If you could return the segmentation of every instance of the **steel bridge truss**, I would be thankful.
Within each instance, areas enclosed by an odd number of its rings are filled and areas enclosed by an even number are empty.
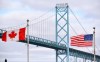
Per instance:
[[[59,45],[61,43],[66,45],[68,47],[64,50],[61,50],[56,49],[56,62],[69,62],[69,24],[68,20],[69,22],[68,17],[68,5],[66,4],[57,4],[56,7],[56,41]],[[64,51],[65,51],[65,54],[63,55],[61,55],[63,52]],[[62,53],[60,54],[58,54],[58,53]]]
[[[34,36],[29,36],[29,43],[35,45],[41,46],[53,49],[57,50],[56,51],[56,62],[71,62],[73,61],[69,61],[69,56],[73,56],[75,59],[75,61],[73,62],[77,62],[78,57],[79,58],[82,58],[83,60],[83,62],[86,62],[87,60],[91,60],[91,62],[93,62],[93,54],[81,51],[71,48],[69,48],[69,29],[68,14],[68,5],[66,4],[60,4],[62,5],[57,5],[56,8],[56,43],[55,41],[51,41],[46,39],[39,38]],[[6,31],[1,29],[0,29],[0,38],[2,38],[2,34]],[[96,55],[96,62],[100,62],[100,56],[98,55]],[[25,40],[23,41],[18,41],[20,42],[27,43],[27,41]],[[27,40],[27,37],[26,38]]]
[[[60,55],[66,55],[66,48],[67,48],[65,44],[60,44],[62,43],[59,44],[54,41],[49,40],[40,38],[33,36],[29,36],[29,43],[33,45],[36,45],[49,48],[61,51],[57,54]],[[91,60],[91,62],[93,61],[93,54],[81,51],[71,48],[69,48],[69,53],[70,51],[69,55],[75,58],[75,61],[73,62],[77,62],[78,60],[78,58],[82,58],[83,60],[83,62],[86,62],[87,60]],[[100,56],[98,55],[96,55],[96,61],[99,62],[100,62]],[[25,39],[24,41],[20,41],[18,42],[27,43],[27,42]],[[2,35],[3,31],[2,33],[0,29],[0,37],[2,37]],[[72,62],[71,60],[70,62]],[[61,56],[61,58],[62,58],[62,57]],[[65,59],[65,58],[64,57],[64,59]],[[63,61],[62,60],[62,62],[63,62]]]

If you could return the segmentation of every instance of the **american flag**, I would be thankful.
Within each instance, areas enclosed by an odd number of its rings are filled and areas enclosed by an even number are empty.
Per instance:
[[[73,46],[84,47],[87,46],[92,46],[93,41],[92,43],[93,39],[93,34],[85,34],[87,35],[82,35],[72,36],[71,39],[71,46]]]

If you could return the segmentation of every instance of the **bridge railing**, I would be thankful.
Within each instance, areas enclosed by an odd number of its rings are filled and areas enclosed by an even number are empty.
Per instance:
[[[67,47],[65,46],[67,45],[62,44],[58,44],[58,43],[53,41],[40,38],[33,36],[29,36],[30,44],[34,44],[36,45],[40,44],[43,46],[43,45],[51,48],[57,49],[61,49],[62,51],[63,52],[58,54],[65,54],[65,53],[64,49],[65,51]],[[69,49],[70,53],[70,56],[74,56],[82,58],[87,58],[85,59],[93,60],[93,54],[81,51],[71,48]],[[6,31],[0,29],[0,35],[2,38],[2,33]],[[97,58],[98,62],[100,61],[100,56],[98,55],[96,55],[96,60]],[[24,42],[26,43],[28,41],[24,40],[26,41],[21,41]],[[27,38],[26,37],[26,39],[27,39]],[[35,44],[35,43],[36,43],[37,44]],[[39,46],[40,46],[41,45],[39,45]]]
[[[36,37],[34,36],[30,36],[29,34],[29,40],[33,40],[29,42],[33,42],[41,44],[50,45],[52,46],[52,45],[56,47],[56,46],[62,48],[66,48],[66,45],[64,44],[59,43],[49,40]],[[26,38],[27,40],[27,35]]]
[[[29,39],[33,41],[32,42],[36,43],[34,42],[40,43],[46,45],[50,45],[54,47],[57,46],[59,48],[60,47],[62,51],[63,52],[59,53],[57,54],[62,54],[62,55],[66,53],[64,50],[66,50],[67,46],[66,48],[66,45],[60,43],[59,45],[58,43],[53,41],[40,38],[33,36],[29,36]],[[72,48],[68,49],[70,50],[70,56],[76,56],[80,58],[85,58],[91,60],[93,59],[93,54],[91,53],[86,52],[78,50]],[[96,55],[97,60],[99,57],[100,59],[100,56]]]

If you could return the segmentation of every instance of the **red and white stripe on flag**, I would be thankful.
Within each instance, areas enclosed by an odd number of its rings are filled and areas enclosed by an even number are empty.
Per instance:
[[[88,41],[84,40],[84,35],[78,35],[76,36],[72,36],[71,39],[71,46],[75,46],[82,47],[88,46],[92,46],[92,41]]]
[[[2,41],[6,42],[7,41],[12,41],[25,40],[25,32],[26,28],[21,28],[17,30],[12,30],[4,32],[2,36]]]

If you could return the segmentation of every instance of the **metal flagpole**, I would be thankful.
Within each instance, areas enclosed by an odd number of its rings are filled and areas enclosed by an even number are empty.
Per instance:
[[[93,36],[94,48],[94,62],[95,62],[96,57],[95,56],[95,52],[96,54],[95,49],[95,27],[93,27],[94,31],[93,32]]]
[[[27,62],[29,62],[29,20],[27,20]]]

